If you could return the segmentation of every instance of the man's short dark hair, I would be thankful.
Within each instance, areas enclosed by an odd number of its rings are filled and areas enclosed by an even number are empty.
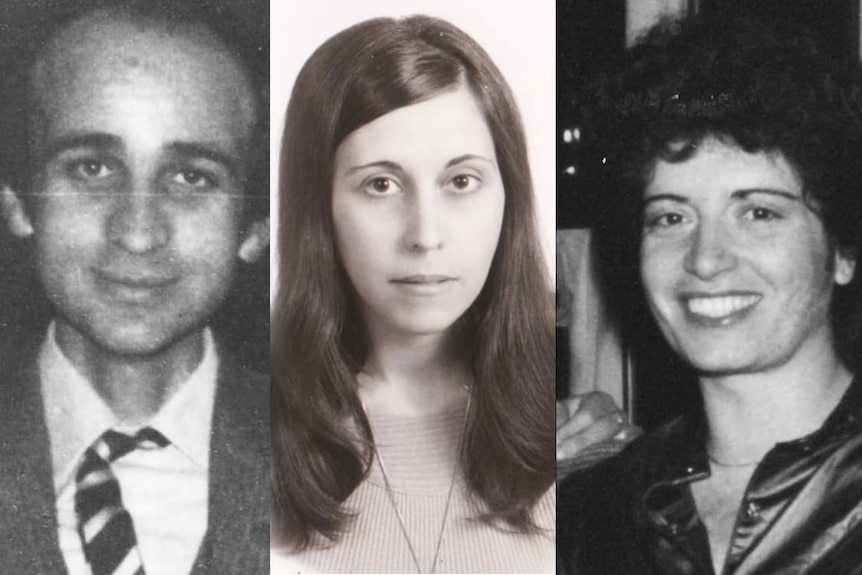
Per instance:
[[[247,196],[247,221],[255,221],[267,216],[269,211],[269,53],[268,27],[260,26],[260,14],[268,11],[268,4],[262,0],[195,0],[179,2],[175,0],[76,0],[72,1],[52,1],[31,7],[0,7],[0,20],[8,23],[0,44],[0,132],[0,182],[24,194],[29,193],[38,158],[32,158],[33,137],[30,131],[30,108],[36,100],[31,96],[30,73],[47,43],[71,23],[99,10],[108,10],[137,20],[154,22],[172,28],[203,27],[212,33],[239,62],[252,85],[252,90],[255,97],[256,119],[249,148],[247,179],[244,186]]]
[[[257,115],[249,148],[247,178],[244,186],[246,196],[245,225],[269,216],[269,33],[268,2],[263,0],[29,0],[25,2],[0,2],[0,161],[0,186],[8,186],[27,197],[38,159],[30,157],[34,142],[29,121],[31,104],[30,73],[47,43],[70,24],[98,10],[107,10],[179,28],[205,27],[238,59],[251,83],[256,100]],[[0,287],[0,363],[7,365],[26,360],[20,354],[22,342],[31,342],[41,337],[52,314],[37,278],[34,259],[28,255],[28,245],[19,245],[4,228],[0,233],[0,266],[5,272]],[[269,355],[269,257],[264,257],[238,275],[220,311],[212,319],[212,327],[226,339],[233,355],[244,365],[260,371],[268,371]]]

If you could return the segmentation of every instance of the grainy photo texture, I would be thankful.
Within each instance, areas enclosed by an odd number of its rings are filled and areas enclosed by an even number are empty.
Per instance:
[[[858,3],[701,2],[626,3],[625,27],[607,25],[621,14],[606,10],[605,29],[618,31],[616,48],[595,52],[600,62],[581,60],[582,69],[569,69],[564,130],[567,153],[569,207],[579,206],[586,213],[567,222],[592,244],[584,253],[605,314],[596,326],[613,325],[624,358],[627,408],[646,431],[618,454],[591,458],[561,482],[558,512],[558,571],[581,575],[614,573],[681,574],[862,573],[862,418],[862,383],[858,382],[862,275],[857,264],[862,247],[862,96]],[[653,13],[638,30],[630,25],[658,5],[681,8],[673,15]],[[596,356],[572,355],[570,363],[591,362]],[[583,299],[568,314],[584,314]],[[570,349],[590,349],[583,341]]]
[[[269,505],[268,286],[268,6],[266,2],[202,1],[49,1],[4,2],[0,11],[0,206],[4,227],[0,240],[3,276],[0,280],[0,362],[0,572],[103,574],[112,573],[268,573]]]

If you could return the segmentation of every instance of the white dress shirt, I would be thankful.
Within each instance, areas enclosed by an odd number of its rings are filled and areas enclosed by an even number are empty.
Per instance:
[[[132,517],[143,564],[148,575],[176,575],[190,572],[207,528],[210,433],[215,394],[218,360],[211,332],[206,329],[203,359],[189,378],[146,425],[160,431],[171,443],[166,448],[151,450],[136,450],[110,464],[120,486],[123,504]],[[117,418],[85,378],[76,370],[57,345],[52,324],[44,341],[39,358],[40,379],[50,442],[58,521],[59,544],[70,575],[91,575],[77,529],[77,517],[75,511],[76,473],[86,449],[108,429],[134,434],[141,426],[129,427]]]

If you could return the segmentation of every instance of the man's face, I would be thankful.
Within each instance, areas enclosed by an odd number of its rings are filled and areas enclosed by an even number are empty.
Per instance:
[[[748,153],[714,139],[705,140],[691,159],[678,163],[659,162],[645,192],[644,227],[641,251],[641,271],[652,313],[673,348],[704,374],[750,373],[776,369],[796,360],[834,353],[829,312],[833,286],[851,281],[856,262],[833,251],[819,216],[805,203],[800,179],[782,154]]]
[[[128,356],[148,355],[169,349],[171,345],[205,325],[229,290],[241,241],[243,181],[254,109],[250,88],[238,65],[203,30],[162,31],[158,25],[135,24],[116,16],[94,15],[67,28],[48,48],[33,71],[32,84],[36,104],[31,126],[36,164],[31,210],[25,214],[34,229],[37,265],[46,293],[56,309],[58,339]]]

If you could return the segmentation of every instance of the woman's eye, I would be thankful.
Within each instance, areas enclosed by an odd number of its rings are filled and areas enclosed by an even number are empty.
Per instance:
[[[399,192],[402,188],[394,180],[388,177],[375,177],[366,182],[363,187],[366,192],[372,195],[381,196],[391,195]]]
[[[210,177],[196,170],[188,169],[184,169],[178,171],[172,178],[172,182],[185,186],[196,188],[209,188],[214,186],[214,181]]]
[[[747,211],[744,215],[746,219],[754,221],[765,221],[779,219],[779,214],[771,209],[762,207],[753,207]]]
[[[78,180],[85,181],[99,180],[107,178],[115,174],[117,170],[101,160],[91,159],[84,159],[72,163],[68,168],[70,175]]]
[[[458,193],[468,193],[476,191],[481,185],[481,181],[475,176],[467,174],[459,174],[450,179],[449,186]]]
[[[664,213],[645,217],[645,223],[647,228],[668,228],[683,223],[684,219],[682,215],[678,213],[670,212],[672,213]]]

